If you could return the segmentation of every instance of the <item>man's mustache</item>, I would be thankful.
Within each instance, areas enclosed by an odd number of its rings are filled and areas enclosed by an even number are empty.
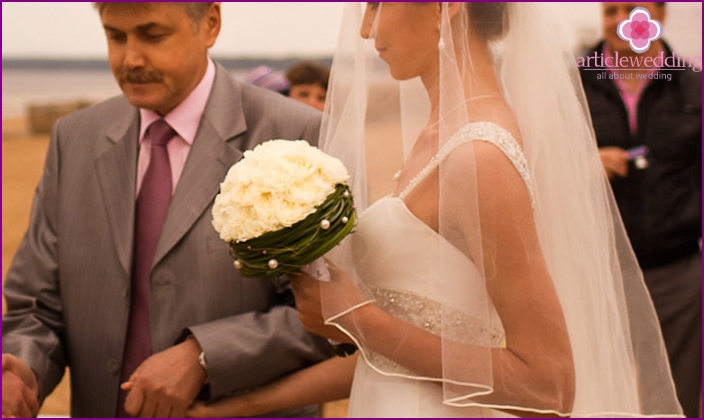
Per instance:
[[[148,83],[158,83],[163,81],[163,77],[159,72],[155,71],[129,70],[124,70],[119,75],[119,83],[135,83],[139,84]]]

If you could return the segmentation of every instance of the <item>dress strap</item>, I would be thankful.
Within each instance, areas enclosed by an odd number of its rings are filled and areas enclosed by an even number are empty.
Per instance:
[[[406,187],[398,196],[402,199],[433,170],[437,167],[442,160],[446,157],[458,146],[467,142],[476,140],[489,142],[497,146],[509,159],[524,181],[531,197],[531,204],[534,208],[534,194],[531,175],[528,166],[527,160],[520,146],[511,133],[493,122],[473,122],[466,125],[456,132],[420,172],[414,176]]]

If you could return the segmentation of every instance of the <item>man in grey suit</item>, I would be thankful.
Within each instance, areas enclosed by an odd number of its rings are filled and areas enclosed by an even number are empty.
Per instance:
[[[226,247],[211,225],[211,205],[228,168],[240,159],[245,150],[273,138],[317,140],[321,115],[311,108],[265,90],[236,82],[206,54],[217,38],[220,26],[220,3],[96,3],[107,38],[110,66],[124,94],[58,120],[53,130],[43,175],[34,196],[29,226],[9,270],[3,290],[8,306],[3,319],[3,416],[32,417],[69,367],[72,389],[71,415],[75,417],[111,417],[118,415],[157,417],[181,417],[198,396],[211,400],[259,386],[330,356],[328,343],[305,332],[285,290],[276,289],[267,282],[239,277]],[[161,233],[147,271],[146,293],[148,353],[133,371],[125,372],[125,354],[138,286],[132,278],[137,218],[135,205],[157,146],[148,136],[147,124],[162,119],[174,129],[166,146],[173,188]],[[314,406],[276,415],[316,416]]]

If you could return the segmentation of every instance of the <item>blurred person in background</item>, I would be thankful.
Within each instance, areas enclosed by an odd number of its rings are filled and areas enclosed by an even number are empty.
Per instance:
[[[253,85],[274,91],[317,109],[323,111],[325,103],[330,72],[329,68],[321,64],[310,61],[301,61],[288,68],[284,73],[264,65],[254,68],[245,75],[243,80]]]
[[[273,68],[264,65],[260,65],[253,69],[246,74],[243,79],[244,81],[253,85],[277,92],[287,97],[289,93],[289,84],[282,72],[274,70]]]
[[[330,74],[329,68],[321,64],[309,61],[302,61],[290,67],[285,73],[285,77],[289,85],[289,96],[293,99],[311,106],[321,111],[324,109]]]

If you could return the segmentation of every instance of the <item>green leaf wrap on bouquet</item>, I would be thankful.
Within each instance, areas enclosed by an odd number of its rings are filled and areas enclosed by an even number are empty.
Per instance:
[[[356,223],[356,214],[351,193],[346,185],[338,184],[335,190],[314,213],[290,227],[267,233],[243,242],[230,241],[231,254],[235,259],[235,265],[245,277],[276,277],[280,275],[297,271],[303,266],[312,262],[332,249],[346,236],[351,233]]]

